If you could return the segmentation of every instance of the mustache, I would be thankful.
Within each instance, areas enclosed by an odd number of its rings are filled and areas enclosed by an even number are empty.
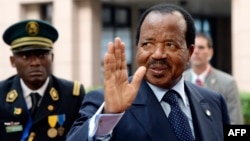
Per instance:
[[[167,60],[152,60],[148,63],[147,67],[152,66],[159,65],[163,66],[167,66],[169,69],[171,66]]]

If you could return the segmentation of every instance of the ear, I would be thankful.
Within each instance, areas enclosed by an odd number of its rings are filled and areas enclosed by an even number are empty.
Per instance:
[[[213,48],[211,48],[213,47],[209,48],[209,56],[208,61],[210,61],[212,59],[214,52]]]
[[[194,44],[193,44],[189,46],[188,51],[188,58],[186,66],[187,65],[188,68],[190,61],[190,59],[193,53],[194,49]]]
[[[51,56],[52,63],[54,60],[54,53],[52,51]]]
[[[188,59],[189,61],[193,53],[194,49],[194,44],[191,45],[190,45],[188,49],[189,53],[188,56],[189,54]]]
[[[16,67],[15,62],[15,57],[14,56],[10,56],[9,60],[10,59],[11,66],[15,68]]]

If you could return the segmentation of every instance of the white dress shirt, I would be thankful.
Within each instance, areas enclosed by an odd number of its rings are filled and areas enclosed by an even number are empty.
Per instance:
[[[41,101],[41,100],[43,96],[49,82],[49,77],[48,77],[44,84],[43,85],[43,86],[36,90],[32,90],[26,86],[23,80],[21,79],[20,78],[21,87],[23,91],[23,95],[26,101],[27,108],[30,109],[32,107],[32,103],[30,95],[30,93],[36,92],[37,93],[41,96],[41,98],[38,103],[39,106]]]

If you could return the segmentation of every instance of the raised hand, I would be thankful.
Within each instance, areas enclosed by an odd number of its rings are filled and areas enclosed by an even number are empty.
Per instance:
[[[115,37],[114,43],[110,42],[109,44],[108,42],[108,51],[105,55],[104,62],[104,98],[105,102],[104,109],[103,113],[120,113],[124,111],[131,105],[134,100],[136,96],[142,79],[147,69],[143,66],[139,67],[135,73],[134,74],[133,79],[130,84],[128,80],[127,67],[125,55],[125,45],[118,36],[116,39]]]

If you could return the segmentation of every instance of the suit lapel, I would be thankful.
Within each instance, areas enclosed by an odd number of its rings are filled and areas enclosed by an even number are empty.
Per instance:
[[[141,86],[137,96],[130,110],[139,123],[140,123],[152,140],[159,140],[157,141],[171,139],[171,141],[173,141],[177,140],[173,131],[160,104],[159,102],[150,88],[147,83],[143,80],[141,84]]]
[[[211,69],[208,75],[207,75],[205,83],[207,88],[212,89],[218,89],[216,88],[218,84],[217,83],[218,80],[217,79],[214,68],[211,67]]]
[[[189,101],[192,114],[193,124],[194,127],[198,127],[195,130],[196,138],[198,138],[200,140],[207,141],[211,141],[212,134],[211,129],[213,129],[212,124],[213,126],[213,116],[211,112],[211,109],[208,103],[204,101],[204,99],[200,93],[194,88],[193,84],[185,82],[185,91],[188,97],[189,97]]]

